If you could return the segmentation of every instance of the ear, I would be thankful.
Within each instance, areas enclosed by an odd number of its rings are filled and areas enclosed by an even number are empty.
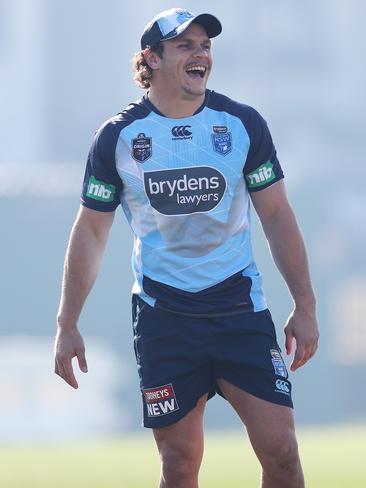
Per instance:
[[[146,62],[149,66],[151,69],[155,70],[159,69],[160,65],[160,62],[161,58],[153,51],[148,48],[146,48],[143,52],[144,57]]]

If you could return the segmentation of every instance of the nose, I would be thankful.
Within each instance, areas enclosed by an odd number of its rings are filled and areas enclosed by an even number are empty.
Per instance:
[[[195,50],[193,54],[194,57],[196,58],[200,58],[207,57],[208,55],[207,51],[204,47],[200,46],[198,46]]]

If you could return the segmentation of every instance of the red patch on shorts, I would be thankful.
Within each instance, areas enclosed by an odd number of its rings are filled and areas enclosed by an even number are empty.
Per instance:
[[[168,384],[162,386],[143,390],[144,399],[147,407],[147,412],[149,417],[152,417],[164,415],[171,413],[179,409],[174,390],[172,384]]]

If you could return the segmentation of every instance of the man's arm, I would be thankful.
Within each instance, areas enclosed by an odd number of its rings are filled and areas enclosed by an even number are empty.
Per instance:
[[[287,199],[283,179],[265,190],[251,193],[251,197],[269,244],[272,255],[276,265],[284,278],[294,301],[294,309],[287,322],[285,329],[287,355],[292,352],[293,340],[296,339],[296,348],[295,355],[290,368],[293,371],[302,366],[315,354],[317,348],[319,335],[315,311],[316,302],[311,282],[304,241],[293,211]]]
[[[72,366],[72,358],[76,356],[81,370],[87,372],[84,343],[82,337],[77,328],[78,319],[86,299],[96,279],[114,216],[114,212],[100,212],[81,206],[72,230],[65,260],[60,304],[57,316],[57,333],[55,343],[55,373],[65,380],[71,387],[78,388],[78,384],[75,378]]]

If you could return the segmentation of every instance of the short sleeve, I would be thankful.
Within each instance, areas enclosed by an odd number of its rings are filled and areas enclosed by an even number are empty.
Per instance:
[[[283,172],[277,157],[276,151],[267,123],[259,113],[251,108],[252,113],[249,119],[247,129],[250,141],[250,145],[246,161],[244,167],[244,176],[249,192],[259,191],[270,186],[284,177]]]
[[[117,142],[121,128],[113,122],[109,121],[99,129],[96,133],[88,155],[81,199],[82,205],[95,210],[108,212],[113,211],[117,208],[120,203],[120,196],[122,189],[122,181],[117,171],[116,166],[115,153]]]

